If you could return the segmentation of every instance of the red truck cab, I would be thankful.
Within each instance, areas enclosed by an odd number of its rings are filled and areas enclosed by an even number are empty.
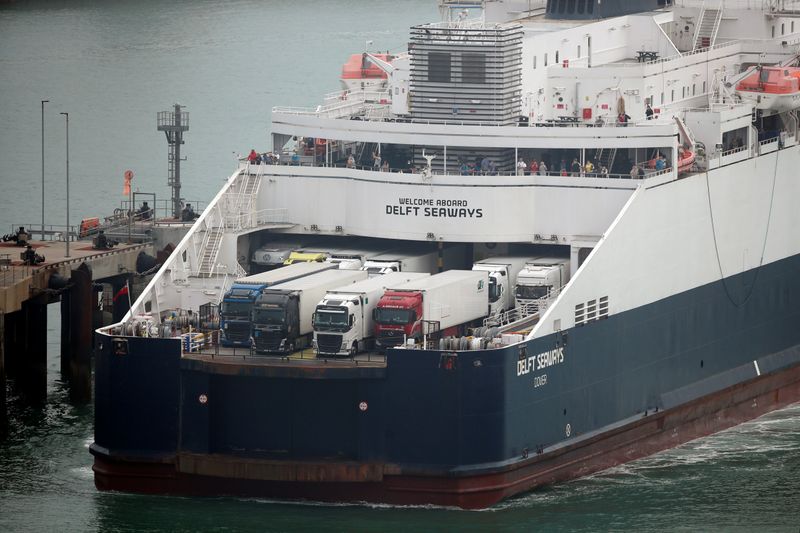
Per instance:
[[[375,323],[375,331],[376,347],[380,349],[401,345],[406,338],[416,338],[421,336],[421,320],[423,316],[423,294],[418,291],[399,291],[387,290],[379,301],[376,308],[373,312],[373,316]]]

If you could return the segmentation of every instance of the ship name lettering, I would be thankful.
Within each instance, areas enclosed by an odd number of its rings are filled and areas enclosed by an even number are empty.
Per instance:
[[[541,353],[536,356],[537,360],[537,368],[541,369],[549,367],[554,365],[564,363],[564,358],[563,347],[559,347],[549,351]]]
[[[535,369],[535,356],[532,356],[518,360],[517,365],[517,375],[518,377],[529,373]]]
[[[443,199],[432,200],[434,199],[400,197],[396,205],[388,204],[385,205],[385,214],[397,216],[409,216],[431,218],[472,218],[476,219],[483,218],[483,208],[469,207],[469,201],[465,200]]]
[[[534,376],[533,384],[535,388],[543,386],[547,384],[547,374],[540,374],[542,375]]]

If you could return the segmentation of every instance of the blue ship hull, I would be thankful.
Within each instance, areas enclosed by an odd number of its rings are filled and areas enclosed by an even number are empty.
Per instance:
[[[800,400],[800,256],[795,256],[595,322],[497,350],[450,352],[391,349],[385,365],[335,365],[229,361],[182,356],[178,340],[98,337],[96,369],[95,477],[98,488],[148,492],[257,494],[272,497],[378,501],[483,507],[538,485],[579,476],[672,447]]]

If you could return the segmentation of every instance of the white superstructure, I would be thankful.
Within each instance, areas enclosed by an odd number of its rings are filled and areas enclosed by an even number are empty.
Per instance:
[[[758,103],[735,92],[741,73],[759,65],[792,65],[800,49],[800,27],[795,2],[745,1],[665,1],[660,8],[611,17],[580,20],[559,13],[559,2],[495,1],[449,3],[441,1],[444,21],[412,27],[410,49],[388,57],[362,56],[388,75],[365,87],[328,94],[320,104],[307,108],[272,108],[272,144],[264,164],[242,163],[133,306],[129,318],[159,323],[164,312],[218,302],[233,279],[248,272],[254,252],[275,233],[337,238],[368,237],[437,243],[469,243],[475,259],[498,254],[553,255],[527,248],[516,254],[514,246],[562,247],[569,257],[569,281],[529,335],[537,337],[624,311],[800,253],[800,216],[793,203],[800,194],[797,108],[756,109]]]

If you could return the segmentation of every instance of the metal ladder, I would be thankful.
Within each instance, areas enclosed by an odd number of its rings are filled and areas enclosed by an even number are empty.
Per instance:
[[[205,244],[203,250],[198,271],[200,276],[206,276],[210,277],[213,273],[223,234],[223,229],[219,227],[213,227],[206,230]]]
[[[617,148],[601,148],[596,151],[595,159],[596,165],[595,172],[599,173],[602,166],[605,166],[610,173],[616,156]]]

